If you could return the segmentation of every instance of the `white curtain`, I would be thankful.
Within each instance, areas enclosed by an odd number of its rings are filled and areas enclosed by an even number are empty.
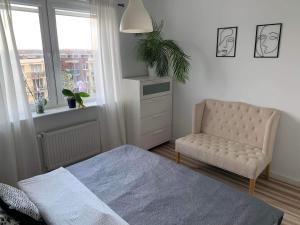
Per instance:
[[[41,168],[38,150],[35,135],[34,126],[26,95],[24,82],[15,42],[12,25],[10,5],[8,0],[0,0],[0,182],[16,185],[16,181],[41,173]]]
[[[119,24],[116,13],[116,2],[113,0],[91,0],[92,28],[92,33],[94,47],[96,54],[95,78],[97,87],[97,100],[101,110],[100,114],[101,138],[103,150],[105,151],[126,143],[126,139],[124,115],[124,108],[122,103],[121,86],[122,73],[119,40]]]

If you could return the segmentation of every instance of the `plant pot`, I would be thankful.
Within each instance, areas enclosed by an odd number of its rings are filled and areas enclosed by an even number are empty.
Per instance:
[[[76,108],[76,99],[74,98],[67,98],[68,105],[70,109],[75,108]]]
[[[154,78],[158,77],[157,76],[156,71],[156,67],[154,66],[152,67],[148,66],[148,71],[149,77]]]
[[[45,110],[45,104],[43,99],[38,99],[35,103],[35,107],[37,115],[38,114],[43,114]]]

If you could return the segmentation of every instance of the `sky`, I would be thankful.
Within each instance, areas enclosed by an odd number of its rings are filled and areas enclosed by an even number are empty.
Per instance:
[[[89,18],[80,17],[76,17],[57,15],[56,17],[58,40],[60,49],[91,49],[91,27]],[[35,12],[13,11],[12,15],[14,31],[17,45],[18,49],[21,50],[35,49],[40,50],[42,49],[42,44],[40,24],[39,19],[39,15]]]

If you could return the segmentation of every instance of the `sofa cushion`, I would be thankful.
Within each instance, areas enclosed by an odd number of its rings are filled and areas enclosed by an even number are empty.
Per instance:
[[[263,152],[262,154],[262,149],[254,146],[233,141],[220,137],[215,136],[202,133],[197,134],[191,134],[187,136],[180,138],[176,140],[176,151],[184,154],[193,158],[218,167],[229,171],[233,171],[239,175],[253,179],[256,179],[258,176],[264,169],[268,162],[265,161],[265,156]]]
[[[262,148],[264,140],[266,124],[274,112],[274,109],[258,107],[244,103],[234,102],[226,102],[215,100],[206,100],[205,107],[203,115],[201,129],[201,133],[204,133],[216,136],[222,137],[242,143]]]

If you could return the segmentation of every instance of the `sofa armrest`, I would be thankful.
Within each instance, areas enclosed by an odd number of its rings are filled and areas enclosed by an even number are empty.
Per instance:
[[[267,122],[265,131],[263,145],[262,150],[263,152],[266,156],[269,162],[271,162],[272,158],[273,150],[275,142],[277,130],[279,122],[280,116],[280,112],[278,111],[274,111],[272,115]]]
[[[193,110],[192,123],[192,133],[195,134],[200,133],[201,131],[202,120],[205,107],[206,101],[202,101],[194,106]]]

